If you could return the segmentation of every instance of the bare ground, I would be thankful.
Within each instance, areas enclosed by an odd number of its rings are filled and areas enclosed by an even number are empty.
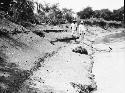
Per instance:
[[[99,88],[97,88],[96,84],[94,80],[94,75],[92,74],[93,62],[98,63],[98,61],[96,57],[96,53],[106,52],[110,50],[109,46],[110,47],[114,50],[118,48],[114,44],[110,45],[105,44],[101,45],[99,44],[101,43],[105,43],[106,39],[104,38],[109,38],[113,35],[105,37],[101,37],[107,34],[104,33],[110,34],[113,33],[114,29],[109,31],[104,30],[98,27],[88,27],[88,33],[86,36],[90,41],[86,40],[83,42],[87,44],[78,44],[74,43],[75,38],[72,38],[70,34],[71,33],[67,27],[65,28],[65,32],[62,32],[63,26],[59,29],[58,30],[59,27],[54,27],[54,28],[46,26],[46,30],[48,28],[47,32],[43,30],[43,26],[38,26],[33,29],[33,28],[29,29],[33,31],[30,31],[22,27],[20,27],[21,30],[17,33],[14,32],[18,30],[16,29],[15,31],[15,28],[20,28],[17,25],[11,23],[4,20],[4,21],[0,23],[2,28],[1,29],[2,33],[0,35],[0,68],[0,87],[1,93],[7,93],[5,92],[12,93],[51,93],[90,93],[95,90],[101,88],[99,87],[103,87],[103,83],[99,83],[104,80],[102,79],[104,78],[98,78],[99,75],[101,75],[100,72],[103,73],[103,70],[99,69],[97,68],[100,67],[106,67],[101,65],[101,63],[97,65],[93,71],[98,72],[93,74],[97,75],[97,84]],[[88,53],[88,55],[74,52],[72,50],[80,46],[83,48],[87,49]],[[116,37],[119,38],[122,36],[122,40],[124,40],[124,32],[121,33],[123,34],[116,35],[112,38]],[[116,57],[117,53],[112,52],[111,54],[112,58]],[[96,39],[94,38],[97,38],[94,45],[91,46],[92,42],[90,42]],[[115,33],[116,32],[121,32],[121,29],[116,29]],[[102,59],[102,57],[106,58],[101,54],[100,54],[99,58]],[[115,64],[120,66],[117,68],[121,68],[121,64]],[[111,66],[115,66],[111,63],[110,61]],[[93,60],[92,55],[95,56]],[[9,31],[13,32],[11,33],[7,32]],[[110,59],[107,59],[108,63]],[[56,33],[54,29],[55,28],[56,28]],[[111,39],[110,40],[109,41],[114,41]],[[92,51],[92,46],[94,47],[93,49]],[[112,43],[110,42],[106,42],[107,43]],[[122,56],[120,56],[122,60]],[[107,74],[107,78],[109,77]],[[102,92],[100,93],[104,93],[106,92]],[[14,29],[11,28],[15,27]],[[8,34],[5,33],[10,33]],[[122,62],[123,63],[124,59]]]

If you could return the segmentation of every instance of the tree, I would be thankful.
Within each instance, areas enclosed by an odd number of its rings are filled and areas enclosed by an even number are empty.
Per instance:
[[[101,15],[100,14],[101,18],[102,18],[109,21],[110,19],[111,21],[111,17],[112,13],[109,9],[102,9],[101,11],[100,9]]]
[[[39,16],[41,16],[45,23],[49,24],[53,24],[54,25],[59,24],[62,20],[62,15],[63,15],[61,10],[59,9],[58,4],[48,5],[50,4],[45,4],[45,6],[44,6],[41,4],[39,4],[40,8],[39,6],[39,13],[38,11]]]
[[[87,19],[88,17],[88,19],[92,17],[93,16],[93,12],[92,7],[88,7],[77,13],[77,15],[82,19]]]
[[[54,4],[54,6],[53,4],[51,8],[52,14],[51,12],[52,23],[55,24],[59,24],[60,22],[59,21],[62,17],[62,13],[58,7],[58,4]]]
[[[36,20],[33,12],[34,8],[33,4],[35,4],[30,0],[1,0],[0,3],[0,7],[1,5],[0,10],[6,12],[6,14],[10,17],[8,19],[16,23],[22,23],[24,20],[24,22],[28,22],[35,23]]]
[[[73,18],[73,13],[72,9],[63,8],[62,11],[63,15],[63,19],[67,22],[72,22]]]
[[[0,11],[4,11],[7,12],[8,11],[10,6],[11,6],[11,2],[14,0],[0,0]]]
[[[97,18],[101,18],[101,11],[99,10],[95,10],[93,16],[93,17]]]
[[[112,19],[113,20],[120,21],[124,21],[124,6],[116,10],[113,10]]]

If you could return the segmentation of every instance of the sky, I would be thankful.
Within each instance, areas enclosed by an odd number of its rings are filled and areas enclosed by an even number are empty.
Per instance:
[[[59,7],[62,8],[74,9],[72,10],[75,12],[77,12],[87,7],[88,6],[92,7],[93,10],[97,10],[98,8],[98,10],[106,8],[105,9],[109,8],[108,9],[112,11],[113,9],[117,9],[122,7],[124,4],[124,0],[33,0],[43,4],[44,2],[52,4],[59,3]]]

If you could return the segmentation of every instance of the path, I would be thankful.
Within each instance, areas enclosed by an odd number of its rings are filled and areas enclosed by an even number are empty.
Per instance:
[[[93,93],[125,93],[125,84],[124,86],[125,82],[125,71],[124,73],[125,69],[125,42],[120,42],[111,44],[110,45],[111,48],[112,46],[113,50],[114,51],[110,52],[96,53],[94,56],[94,60],[95,62],[93,68],[93,73],[95,76],[95,80],[97,83],[97,87],[98,85],[97,91]],[[107,45],[101,44],[103,45],[99,45],[103,47]]]
[[[90,85],[94,85],[94,80],[89,78],[92,78],[93,76],[91,72],[92,66],[92,62],[89,56],[87,55],[76,53],[72,51],[72,50],[81,45],[73,44],[72,44],[61,48],[57,53],[50,58],[46,59],[45,61],[39,69],[35,72],[34,72],[30,82],[32,82],[31,88],[32,87],[36,88],[45,93],[45,92],[48,93],[49,90],[49,92],[60,93],[78,93],[78,91],[87,91],[87,88],[89,92],[89,88],[86,87]],[[96,86],[90,86],[90,88],[96,88]],[[84,86],[84,85],[86,85],[85,89]],[[88,91],[87,93],[89,93]]]

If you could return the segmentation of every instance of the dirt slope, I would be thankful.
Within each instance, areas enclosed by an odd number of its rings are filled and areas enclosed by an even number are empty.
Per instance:
[[[43,38],[36,34],[30,31],[23,27],[13,23],[5,19],[0,19],[0,92],[3,93],[5,92],[10,93],[14,93],[15,90],[16,92],[16,93],[20,86],[20,85],[33,73],[31,72],[35,70],[41,65],[38,63],[43,61],[45,56],[49,53],[51,54],[54,51],[59,48],[54,48],[54,47],[48,40]]]
[[[51,92],[58,93],[70,93],[83,92],[88,93],[96,88],[95,82],[92,80],[93,76],[91,72],[93,63],[88,55],[81,54],[72,52],[72,49],[76,48],[79,45],[73,44],[69,45],[71,46],[67,46],[60,49],[59,52],[54,55],[50,58],[46,59],[44,63],[40,69],[33,73],[33,75],[30,81],[26,81],[31,83],[30,88],[34,88],[38,91],[45,93]],[[88,89],[91,88],[92,90]]]
[[[38,93],[52,92],[59,93],[65,92],[66,93],[87,92],[89,92],[88,93],[96,88],[96,86],[93,80],[93,75],[91,74],[92,64],[93,63],[88,55],[81,54],[73,52],[72,50],[78,46],[75,44],[71,44],[70,39],[72,42],[73,38],[72,39],[70,35],[70,32],[56,32],[51,31],[43,33],[42,29],[43,27],[38,26],[36,30],[30,31],[5,19],[1,19],[0,26],[0,79],[0,92],[3,93],[5,92],[10,93],[35,93],[34,90]],[[19,90],[22,85],[22,87],[20,91]]]

